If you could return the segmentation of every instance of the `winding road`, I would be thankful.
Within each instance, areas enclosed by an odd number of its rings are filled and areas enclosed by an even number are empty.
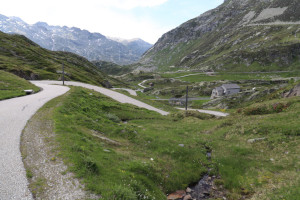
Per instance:
[[[41,107],[50,100],[67,92],[70,88],[60,86],[43,84],[41,83],[34,83],[39,87],[43,89],[42,91],[36,94],[12,99],[0,101],[0,173],[0,200],[7,200],[13,199],[22,200],[29,200],[33,199],[32,195],[28,188],[28,183],[20,151],[20,136],[27,122],[35,113]]]
[[[167,115],[170,113],[156,108],[147,104],[125,95],[106,88],[96,86],[84,83],[78,82],[69,81],[65,81],[65,85],[76,86],[82,87],[96,91],[101,93],[121,103],[127,103],[132,104],[139,107],[154,111],[159,113],[162,115]],[[63,83],[60,81],[31,81],[32,83],[47,84],[56,84],[60,85]]]

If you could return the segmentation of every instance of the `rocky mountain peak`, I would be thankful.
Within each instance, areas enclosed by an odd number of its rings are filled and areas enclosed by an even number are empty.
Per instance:
[[[58,26],[53,26],[49,25],[45,22],[38,22],[32,25],[27,24],[19,18],[15,17],[7,17],[3,15],[0,15],[0,31],[7,33],[15,33],[23,35],[43,47],[50,50],[72,52],[85,57],[90,60],[101,60],[116,63],[121,65],[130,64],[138,61],[145,51],[149,49],[152,45],[142,40],[129,41],[126,43],[112,40],[99,33],[93,33],[76,27]]]

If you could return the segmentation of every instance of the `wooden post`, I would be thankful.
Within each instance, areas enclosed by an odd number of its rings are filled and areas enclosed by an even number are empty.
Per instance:
[[[64,64],[62,64],[62,76],[63,86],[64,84]]]
[[[186,92],[186,106],[185,110],[187,111],[188,103],[188,87],[187,85]]]

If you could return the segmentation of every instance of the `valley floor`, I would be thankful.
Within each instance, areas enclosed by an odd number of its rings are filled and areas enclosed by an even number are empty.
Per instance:
[[[267,97],[261,102],[254,103],[241,109],[231,110],[231,115],[225,118],[218,118],[193,111],[173,111],[167,116],[127,104],[121,104],[94,91],[76,87],[72,87],[69,93],[48,103],[40,112],[53,108],[53,113],[49,117],[54,119],[55,138],[51,138],[48,145],[54,145],[55,149],[48,157],[48,162],[56,165],[63,160],[69,168],[60,174],[65,175],[71,172],[84,184],[86,189],[106,199],[166,199],[166,194],[185,188],[198,181],[206,173],[215,177],[214,186],[210,192],[211,198],[243,199],[297,199],[299,195],[300,179],[298,173],[300,168],[299,147],[300,143],[299,136],[300,97],[283,99],[276,95]],[[36,187],[31,189],[38,196],[44,193],[38,189],[44,187],[36,181],[39,176],[29,167],[32,173],[29,178]],[[211,152],[211,161],[207,156],[207,151]],[[50,139],[45,138],[46,142]]]

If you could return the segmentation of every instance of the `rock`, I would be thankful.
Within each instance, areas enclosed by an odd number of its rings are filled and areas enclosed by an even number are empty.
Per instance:
[[[187,195],[182,199],[185,200],[191,200],[192,199],[191,195]]]
[[[149,87],[148,88],[144,88],[143,92],[145,93],[146,92],[153,90],[153,88]]]
[[[283,94],[283,97],[286,98],[296,96],[300,96],[300,84],[299,84],[294,87],[294,88],[287,92]]]
[[[256,138],[254,139],[250,139],[246,141],[249,143],[255,143],[255,142],[264,140],[267,138]]]
[[[192,191],[192,189],[188,187],[186,190],[187,193],[191,193]]]
[[[34,91],[31,89],[27,90],[25,90],[23,91],[27,94],[32,94]]]
[[[103,87],[108,88],[112,88],[112,86],[110,82],[106,80],[104,80],[101,84]]]
[[[169,195],[168,195],[167,199],[170,200],[178,200],[183,198],[186,194],[187,193],[183,190],[180,190],[176,191],[176,192]]]

